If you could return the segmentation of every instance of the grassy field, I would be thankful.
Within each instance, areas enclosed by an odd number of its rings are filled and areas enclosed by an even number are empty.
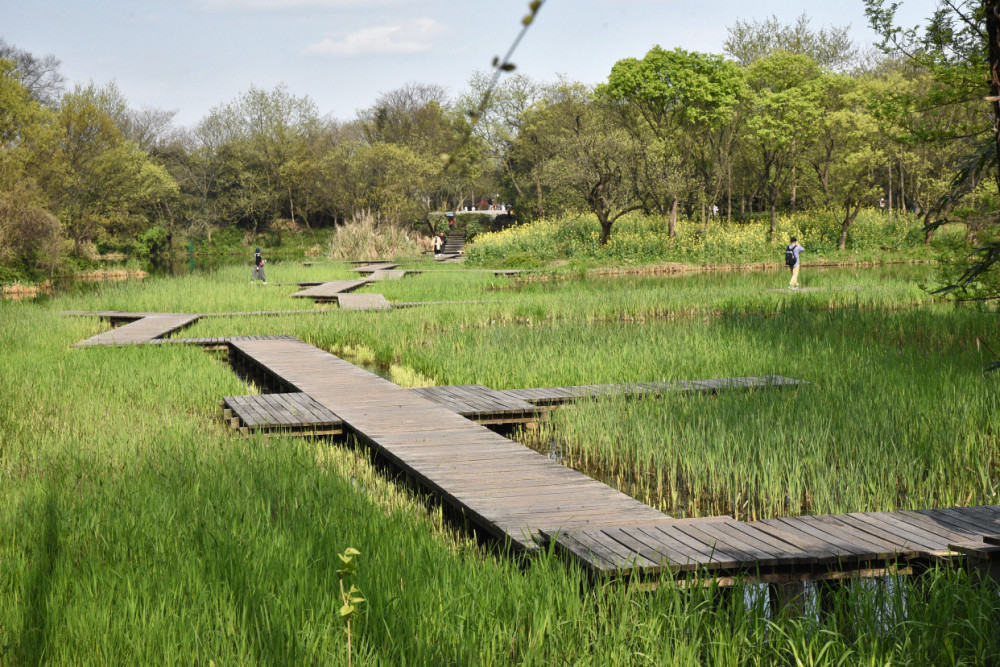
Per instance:
[[[843,588],[830,614],[775,618],[755,586],[725,597],[716,589],[681,590],[666,584],[651,590],[628,581],[591,583],[574,563],[547,553],[514,559],[444,520],[437,504],[391,479],[358,447],[322,441],[234,436],[217,417],[221,395],[253,393],[217,356],[192,348],[68,349],[70,344],[107,327],[93,318],[60,317],[62,309],[198,312],[312,309],[311,302],[288,298],[295,281],[352,278],[347,264],[269,263],[267,287],[250,287],[248,268],[93,287],[33,303],[0,304],[0,664],[347,664],[345,625],[339,614],[338,554],[351,546],[361,551],[355,582],[366,598],[351,628],[355,664],[751,664],[996,664],[1000,659],[1000,601],[995,584],[979,584],[954,571]],[[503,388],[778,374],[810,381],[803,389],[591,402],[557,412],[543,428],[516,437],[669,512],[692,517],[733,512],[738,518],[1000,502],[1000,456],[995,427],[997,377],[980,373],[997,347],[995,312],[933,302],[918,285],[932,275],[919,267],[802,272],[803,292],[784,292],[785,272],[608,278],[546,272],[515,279],[426,264],[421,267],[441,270],[368,287],[396,301],[480,300],[370,314],[326,309],[317,314],[203,319],[181,335],[289,334],[420,383],[477,383]]]

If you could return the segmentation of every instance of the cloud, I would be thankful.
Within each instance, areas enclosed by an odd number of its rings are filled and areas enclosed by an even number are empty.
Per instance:
[[[328,38],[307,47],[306,52],[313,55],[328,56],[379,55],[384,54],[408,54],[426,52],[432,48],[435,41],[444,35],[446,31],[445,26],[431,19],[423,18],[400,25],[391,25],[375,26],[361,29],[338,40]]]

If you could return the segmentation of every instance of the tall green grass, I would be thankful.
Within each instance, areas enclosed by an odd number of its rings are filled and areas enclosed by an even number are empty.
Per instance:
[[[950,571],[890,586],[847,586],[837,594],[830,614],[775,619],[756,588],[739,589],[727,602],[717,588],[680,590],[665,580],[652,590],[623,581],[590,583],[576,564],[546,552],[519,561],[486,548],[444,519],[438,506],[384,475],[360,448],[285,438],[239,438],[217,420],[220,396],[252,392],[216,357],[186,346],[72,349],[68,345],[105,327],[94,319],[60,317],[60,309],[238,311],[300,306],[275,292],[235,285],[243,267],[197,278],[104,287],[43,302],[0,305],[0,664],[346,663],[346,639],[339,619],[336,554],[351,545],[362,552],[357,582],[367,600],[353,637],[357,664],[942,664],[994,664],[1000,659],[996,589]],[[906,280],[877,274],[864,282],[866,292],[833,289],[793,295],[763,292],[768,276],[666,280],[564,280],[526,283],[519,297],[487,304],[437,306],[389,312],[208,319],[195,324],[190,335],[291,333],[325,348],[363,343],[380,363],[398,362],[441,383],[477,382],[504,387],[689,378],[776,372],[815,383],[797,391],[740,393],[587,404],[556,414],[548,433],[592,464],[621,467],[610,478],[646,475],[685,458],[680,474],[705,491],[680,508],[690,513],[715,513],[740,481],[757,480],[760,513],[775,514],[788,481],[815,489],[816,503],[787,511],[917,505],[924,499],[982,501],[997,483],[993,383],[977,370],[987,354],[974,337],[995,335],[992,313],[927,306]],[[828,274],[829,285],[856,283],[864,276]],[[469,279],[468,297],[488,289],[482,280]],[[829,457],[839,457],[840,468],[820,474]],[[899,480],[913,485],[908,497],[899,496]]]

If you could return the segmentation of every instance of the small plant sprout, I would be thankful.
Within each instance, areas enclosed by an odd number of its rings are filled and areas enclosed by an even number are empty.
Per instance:
[[[360,555],[360,551],[352,547],[348,547],[345,551],[337,555],[341,562],[341,566],[338,570],[339,585],[342,604],[339,610],[339,615],[346,620],[347,650],[348,667],[352,664],[351,629],[351,619],[358,611],[357,605],[365,602],[358,587],[349,581],[357,572],[357,563],[354,558]],[[349,589],[345,591],[345,578],[350,584]]]

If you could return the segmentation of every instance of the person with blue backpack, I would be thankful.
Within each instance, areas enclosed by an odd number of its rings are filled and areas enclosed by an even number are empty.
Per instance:
[[[785,263],[789,268],[791,272],[791,277],[789,285],[790,289],[799,289],[798,278],[800,264],[800,254],[804,251],[804,247],[798,243],[796,237],[792,236],[785,252]]]

